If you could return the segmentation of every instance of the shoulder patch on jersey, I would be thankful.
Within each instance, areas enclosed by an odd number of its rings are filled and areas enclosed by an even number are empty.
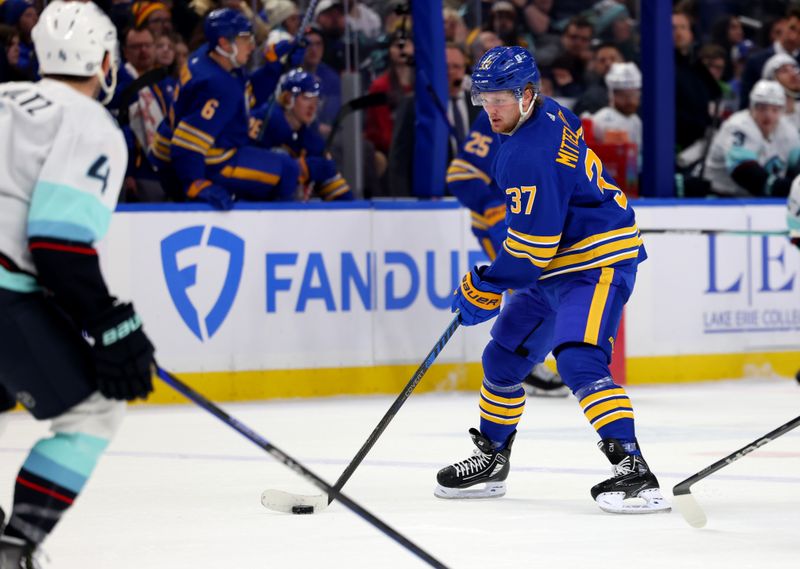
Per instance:
[[[551,121],[555,122],[556,118],[554,114],[549,112],[546,112],[547,116],[549,117]]]

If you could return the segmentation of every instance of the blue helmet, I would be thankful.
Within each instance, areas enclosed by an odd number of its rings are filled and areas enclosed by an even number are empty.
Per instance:
[[[204,25],[204,33],[208,44],[212,47],[216,47],[219,43],[219,38],[225,38],[231,40],[240,35],[245,35],[252,34],[252,24],[242,13],[236,10],[228,8],[221,8],[210,12],[206,18]]]
[[[540,81],[540,74],[533,56],[524,48],[517,46],[506,47],[498,46],[487,51],[474,67],[472,74],[472,92],[473,98],[484,92],[512,90],[517,98],[521,99],[525,88],[528,84],[532,84],[535,92],[538,92]]]
[[[302,69],[298,68],[290,71],[284,75],[280,83],[280,93],[282,94],[287,92],[294,96],[301,93],[305,93],[311,96],[319,96],[321,91],[319,80],[316,76]]]

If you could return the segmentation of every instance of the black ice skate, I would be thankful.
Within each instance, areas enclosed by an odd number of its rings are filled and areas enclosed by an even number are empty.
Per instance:
[[[41,565],[36,560],[35,551],[35,547],[21,540],[6,536],[0,536],[0,569],[41,569]]]
[[[528,396],[535,397],[565,397],[570,394],[570,390],[562,381],[560,375],[549,370],[543,363],[538,363],[533,369],[525,378],[522,383],[523,388]]]
[[[511,434],[504,449],[499,452],[493,451],[491,441],[474,428],[469,430],[472,439],[477,448],[473,450],[473,456],[439,470],[437,477],[438,485],[434,493],[436,497],[448,499],[459,498],[492,498],[504,496],[506,489],[506,480],[510,467],[509,458],[516,431]],[[472,488],[477,485],[483,485],[479,488]]]
[[[671,508],[661,494],[657,479],[641,456],[627,455],[620,442],[615,439],[604,439],[597,444],[612,464],[613,477],[592,487],[591,494],[602,510],[613,513],[636,514],[663,512],[668,512]]]

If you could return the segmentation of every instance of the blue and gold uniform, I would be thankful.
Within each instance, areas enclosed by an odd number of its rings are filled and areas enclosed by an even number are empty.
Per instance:
[[[161,169],[167,167],[177,177],[188,198],[194,198],[212,184],[221,186],[241,198],[256,200],[293,200],[296,192],[299,169],[291,158],[249,145],[248,130],[250,105],[254,102],[249,82],[241,70],[226,71],[205,53],[196,52],[181,71],[180,82],[169,117],[162,122],[151,150]]]
[[[292,113],[298,97],[318,102],[321,90],[319,80],[313,75],[301,69],[293,69],[281,79],[277,104],[267,103],[253,110],[250,120],[250,136],[261,146],[286,153],[298,161],[300,168],[300,181],[303,185],[314,184],[319,197],[325,201],[342,200],[353,200],[353,195],[347,182],[338,171],[336,163],[325,151],[325,142],[320,133],[318,122],[313,117],[297,117],[299,127],[292,127],[287,119],[287,113]]]
[[[465,206],[471,210],[472,231],[489,259],[494,260],[506,237],[506,208],[504,195],[492,178],[492,165],[500,145],[497,135],[493,133],[486,113],[481,113],[473,123],[470,131],[457,157],[450,162],[446,177],[447,189]]]
[[[490,266],[476,267],[465,274],[451,304],[464,325],[475,325],[498,316],[481,359],[485,376],[479,398],[480,431],[471,430],[478,458],[468,458],[439,471],[435,495],[446,498],[501,496],[504,492],[511,448],[526,403],[521,382],[534,364],[552,350],[563,382],[572,390],[586,418],[602,439],[599,446],[613,466],[615,476],[592,487],[591,494],[602,510],[617,513],[644,513],[668,510],[655,478],[642,457],[635,434],[633,407],[623,387],[615,383],[608,368],[623,308],[633,290],[637,267],[646,257],[633,212],[624,194],[604,170],[601,160],[584,142],[578,117],[554,101],[540,96],[538,70],[531,54],[519,47],[496,47],[486,53],[473,71],[473,100],[482,105],[504,136],[495,158],[492,177],[506,196],[508,228],[502,248]],[[500,311],[504,291],[515,290]],[[485,490],[469,489],[479,483],[486,483]]]

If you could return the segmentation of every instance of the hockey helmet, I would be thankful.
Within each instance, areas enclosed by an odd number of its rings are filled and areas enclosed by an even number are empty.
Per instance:
[[[115,26],[96,4],[55,0],[46,6],[31,33],[40,69],[41,75],[61,75],[81,77],[97,76],[105,96],[104,103],[112,97],[116,87],[117,71],[119,61],[117,35]],[[111,67],[108,78],[103,71],[102,64],[107,52],[109,54]]]
[[[472,94],[473,104],[482,105],[480,93],[508,90],[512,91],[517,99],[521,101],[525,87],[532,84],[535,93],[538,93],[540,81],[540,74],[533,56],[524,48],[517,46],[506,47],[500,46],[491,49],[485,53],[473,69],[472,78]]]
[[[642,78],[641,73],[635,63],[613,63],[605,77],[605,82],[609,90],[612,91],[627,89],[641,89],[642,85]]]
[[[786,95],[782,86],[776,81],[763,79],[756,82],[750,93],[750,106],[752,107],[757,104],[764,104],[782,107],[785,107],[786,101]]]
[[[229,8],[222,8],[211,11],[206,18],[204,25],[204,34],[209,45],[216,48],[219,44],[219,38],[225,38],[232,41],[235,37],[240,36],[252,35],[253,31],[251,22],[240,11]]]
[[[320,84],[318,78],[312,74],[299,68],[290,71],[284,75],[280,83],[279,89],[281,94],[289,93],[293,96],[300,94],[305,94],[310,97],[315,97],[320,95]]]

